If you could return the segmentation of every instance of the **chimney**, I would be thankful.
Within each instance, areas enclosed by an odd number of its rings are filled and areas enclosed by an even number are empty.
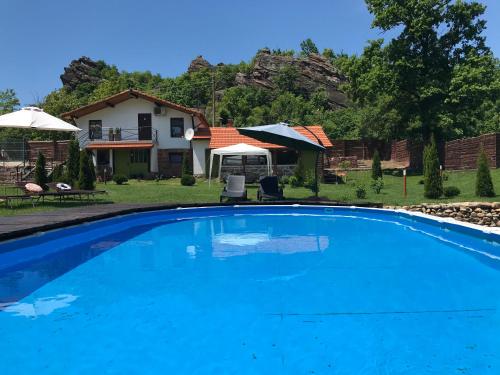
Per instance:
[[[230,128],[234,127],[233,119],[228,119],[227,122],[226,127]]]

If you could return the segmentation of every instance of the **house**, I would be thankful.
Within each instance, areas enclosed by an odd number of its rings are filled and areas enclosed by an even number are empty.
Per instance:
[[[210,150],[239,143],[244,143],[271,150],[274,170],[277,174],[292,174],[297,161],[297,153],[282,146],[261,142],[240,134],[230,123],[225,127],[210,127],[202,113],[198,110],[179,105],[136,90],[127,90],[99,101],[63,114],[63,118],[72,122],[82,130],[78,134],[79,146],[92,152],[98,175],[106,174],[120,174],[131,177],[145,177],[157,174],[167,177],[180,176],[184,154],[188,156],[195,175],[202,176],[207,175]],[[223,173],[250,173],[261,174],[266,162],[259,157],[224,157],[222,169]],[[333,146],[320,125],[302,127],[297,125],[296,130],[313,141],[321,143],[329,151]],[[187,129],[194,129],[194,137],[190,143],[184,136]]]
[[[104,173],[104,169],[110,174],[120,174],[132,177],[145,177],[149,175],[160,174],[168,177],[181,175],[183,154],[190,153],[191,146],[189,141],[183,136],[188,128],[196,131],[200,128],[208,128],[208,124],[203,114],[195,109],[185,107],[150,95],[136,90],[127,90],[99,101],[63,114],[63,118],[71,121],[82,130],[77,135],[81,148],[91,150],[98,174]]]

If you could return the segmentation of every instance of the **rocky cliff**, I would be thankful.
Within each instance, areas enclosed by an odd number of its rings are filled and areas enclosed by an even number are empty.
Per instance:
[[[263,49],[256,55],[251,72],[247,74],[243,73],[238,73],[236,77],[236,82],[240,85],[248,85],[268,89],[274,89],[275,85],[274,80],[281,70],[288,66],[293,67],[297,73],[296,84],[298,88],[307,93],[311,94],[319,89],[325,89],[330,103],[332,107],[345,107],[347,97],[339,88],[340,84],[344,83],[345,79],[325,57],[315,54],[305,57],[298,58],[293,56],[289,56],[272,54],[268,49]]]
[[[71,61],[70,65],[64,68],[64,73],[60,77],[64,87],[73,90],[80,84],[85,83],[98,84],[101,79],[99,75],[99,64],[88,57],[83,56],[81,58]]]

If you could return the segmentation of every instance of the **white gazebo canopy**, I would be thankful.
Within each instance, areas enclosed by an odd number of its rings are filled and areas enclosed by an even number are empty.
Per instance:
[[[214,155],[218,155],[220,159],[218,171],[218,178],[221,175],[222,161],[223,156],[266,156],[267,162],[267,172],[269,176],[272,172],[271,165],[271,154],[269,150],[262,148],[250,145],[243,143],[233,145],[229,146],[211,150],[210,160],[209,175],[209,187],[210,185],[212,171],[213,161]]]
[[[20,110],[0,116],[0,128],[18,128],[42,130],[53,131],[76,132],[80,130],[79,128],[45,112],[41,109],[36,107],[25,107]]]

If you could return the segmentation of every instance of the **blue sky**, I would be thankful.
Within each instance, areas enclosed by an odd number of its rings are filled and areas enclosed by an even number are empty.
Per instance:
[[[337,52],[360,53],[367,40],[384,37],[379,31],[370,28],[371,18],[363,0],[328,0],[306,1],[301,0],[255,1],[222,0],[209,2],[189,0],[164,1],[140,0],[57,0],[44,1],[30,0],[0,0],[2,15],[0,34],[2,38],[2,51],[0,61],[0,89],[14,88],[23,104],[28,104],[48,94],[51,90],[61,87],[59,76],[70,61],[83,55],[117,65],[122,71],[146,70],[166,76],[175,76],[185,71],[193,58],[201,54],[212,63],[248,61],[260,47],[298,49],[301,41],[309,37],[313,39],[321,50],[327,46]],[[496,56],[500,56],[500,0],[482,0],[488,7],[486,14],[488,24],[487,39]]]

